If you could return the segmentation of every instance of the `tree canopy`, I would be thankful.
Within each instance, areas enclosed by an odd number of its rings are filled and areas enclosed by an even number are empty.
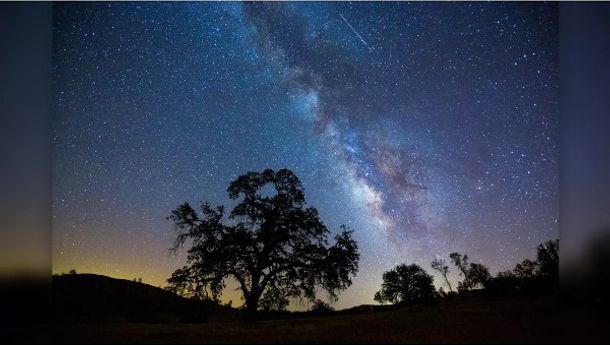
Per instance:
[[[558,289],[559,271],[559,240],[553,240],[540,244],[537,248],[537,257],[535,261],[527,259],[516,265],[513,270],[501,272],[489,282],[491,283],[489,287],[491,292],[498,295],[533,294],[553,293]]]
[[[487,266],[477,263],[470,263],[468,255],[465,255],[455,252],[449,255],[450,259],[458,269],[461,277],[462,275],[464,279],[458,283],[458,290],[463,291],[478,288],[484,288],[491,281],[492,277]]]
[[[539,275],[548,279],[555,284],[557,283],[559,275],[559,240],[552,241],[548,241],[539,245],[537,249],[537,266],[536,268]]]
[[[436,271],[440,273],[445,281],[445,283],[449,288],[451,294],[453,293],[453,289],[451,284],[448,278],[449,270],[449,266],[447,265],[445,260],[441,258],[435,258],[431,263],[431,268]]]
[[[301,183],[294,173],[286,169],[276,171],[268,169],[261,172],[249,172],[232,181],[227,189],[229,198],[240,201],[227,216],[223,206],[213,207],[208,202],[203,202],[198,213],[188,202],[177,207],[168,218],[175,224],[177,235],[172,249],[176,251],[185,245],[188,239],[191,246],[187,251],[187,264],[183,268],[176,270],[168,281],[174,291],[195,296],[217,299],[230,279],[234,279],[242,292],[248,317],[251,321],[260,306],[266,309],[283,309],[288,305],[290,298],[304,298],[316,301],[316,290],[324,290],[335,300],[340,292],[351,285],[353,276],[357,273],[359,257],[357,244],[352,237],[352,231],[343,225],[332,246],[329,242],[330,231],[320,220],[316,208],[306,206],[304,193]]]
[[[400,304],[408,306],[419,304],[427,303],[435,298],[435,288],[433,284],[433,277],[426,272],[423,268],[415,264],[408,265],[402,264],[389,271],[383,273],[383,281],[381,290],[375,294],[374,299],[381,303],[388,302],[394,304]]]

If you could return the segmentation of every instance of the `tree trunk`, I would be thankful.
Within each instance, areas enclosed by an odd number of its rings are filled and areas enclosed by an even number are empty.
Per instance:
[[[449,288],[451,293],[453,293],[453,290],[451,285],[449,281],[447,276],[445,274],[444,277]]]
[[[252,284],[248,298],[246,300],[246,320],[245,320],[247,324],[255,324],[257,317],[257,313],[259,301],[262,292],[259,285],[260,273],[256,272],[252,274]]]
[[[253,324],[255,323],[257,319],[258,299],[256,298],[250,298],[250,299],[246,301],[246,309],[245,322],[248,324]]]

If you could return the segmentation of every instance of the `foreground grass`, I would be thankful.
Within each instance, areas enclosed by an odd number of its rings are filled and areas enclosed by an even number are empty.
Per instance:
[[[55,342],[82,343],[285,343],[444,343],[467,342],[490,343],[527,342],[563,342],[561,343],[596,341],[605,327],[597,322],[593,316],[587,317],[587,311],[576,307],[563,305],[554,298],[527,298],[496,301],[481,301],[474,303],[450,304],[419,311],[391,311],[365,314],[282,320],[267,320],[248,327],[239,322],[214,322],[199,324],[182,324],[178,323],[160,324],[60,324],[55,326],[54,337]]]

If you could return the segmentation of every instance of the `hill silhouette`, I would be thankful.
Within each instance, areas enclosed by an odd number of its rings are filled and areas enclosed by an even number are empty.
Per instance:
[[[200,322],[237,319],[243,311],[208,300],[199,300],[185,298],[165,289],[134,281],[112,278],[107,276],[94,274],[66,274],[53,276],[53,300],[56,319],[60,321],[92,322],[98,321],[135,322],[149,322],[153,323],[174,321],[185,322]],[[339,310],[317,311],[313,310],[299,311],[260,311],[260,319],[287,319],[336,315],[366,314],[401,310],[405,306],[395,305],[365,304]],[[487,299],[483,290],[467,291],[443,301],[441,305],[450,304],[477,303]]]
[[[436,306],[425,308],[410,308],[397,305],[362,305],[342,310],[322,310],[303,312],[263,312],[261,322],[255,327],[245,327],[240,315],[243,311],[209,301],[186,299],[167,290],[137,282],[90,274],[72,274],[52,277],[56,320],[53,329],[53,338],[55,342],[82,343],[114,343],[135,342],[176,343],[224,342],[257,343],[325,343],[370,342],[394,343],[419,342],[551,342],[597,341],[604,338],[606,326],[593,317],[588,308],[574,304],[560,304],[558,296],[522,296],[503,298],[487,294],[482,290],[467,291],[443,300]],[[17,335],[23,337],[29,334],[23,331]]]
[[[52,277],[53,299],[56,319],[60,321],[81,321],[85,322],[104,321],[131,322],[167,322],[171,321],[190,322],[205,322],[212,316],[227,316],[233,312],[232,308],[220,305],[213,301],[207,301],[185,298],[164,289],[139,282],[112,278],[106,276],[91,274],[68,274],[66,275],[56,275]]]

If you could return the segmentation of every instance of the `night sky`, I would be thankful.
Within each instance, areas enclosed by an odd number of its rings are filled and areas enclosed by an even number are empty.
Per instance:
[[[172,271],[185,263],[185,255],[168,255],[174,234],[172,224],[164,218],[183,201],[231,205],[226,192],[229,182],[247,171],[289,168],[301,178],[308,204],[319,209],[322,221],[334,232],[344,223],[354,229],[361,252],[360,269],[353,286],[340,295],[337,308],[373,302],[373,295],[380,287],[382,272],[400,263],[418,263],[430,272],[430,260],[457,250],[489,266],[494,274],[526,258],[534,258],[536,244],[558,237],[558,107],[557,4],[522,3],[341,3],[59,3],[54,5],[53,226],[53,272],[58,273],[74,270],[130,279],[141,277],[145,283],[164,286]],[[222,299],[239,304],[238,294],[229,288]]]

